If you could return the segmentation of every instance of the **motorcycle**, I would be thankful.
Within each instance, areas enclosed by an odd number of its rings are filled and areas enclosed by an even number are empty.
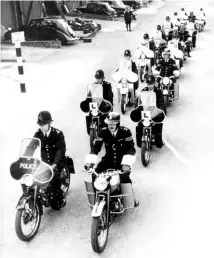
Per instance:
[[[85,180],[85,185],[89,203],[89,205],[92,210],[91,214],[92,218],[91,231],[91,244],[94,252],[99,253],[103,252],[106,246],[108,238],[108,233],[110,227],[118,216],[122,214],[127,210],[134,208],[134,197],[131,183],[124,184],[120,182],[120,176],[118,176],[124,172],[120,171],[122,170],[108,169],[99,174],[95,172],[94,168],[90,168],[88,172],[94,176],[95,178],[94,182],[86,182]],[[135,157],[131,155],[124,155],[121,165],[130,166],[134,163]],[[86,156],[86,163],[94,163],[95,165],[95,160],[97,160],[97,155],[90,154]]]
[[[190,37],[185,41],[181,41],[179,42],[181,46],[181,50],[183,53],[183,59],[185,62],[188,56],[187,48],[190,48],[191,51],[192,47],[192,37]]]
[[[168,42],[168,49],[170,50],[171,54],[171,58],[173,58],[174,59],[179,70],[181,73],[181,68],[183,65],[184,55],[182,51],[178,49],[178,40],[174,40],[174,39]]]
[[[165,117],[165,116],[164,112],[156,107],[156,95],[154,92],[146,91],[141,91],[140,95],[138,98],[138,107],[134,110],[131,112],[130,117],[133,122],[136,122],[141,124],[142,131],[140,135],[136,135],[137,140],[137,144],[141,149],[141,161],[143,165],[143,166],[147,167],[150,161],[152,147],[155,143],[155,136],[152,128],[155,124],[162,123]]]
[[[122,114],[125,114],[127,105],[131,105],[134,104],[135,98],[134,85],[132,84],[138,80],[138,75],[129,70],[125,71],[120,71],[120,70],[115,73],[112,76],[113,81],[118,82],[118,88],[117,86],[118,94],[118,99],[120,103],[121,109]]]
[[[205,22],[203,19],[196,19],[195,24],[195,28],[197,31],[198,32],[202,32],[204,30],[204,26]]]
[[[161,78],[160,84],[160,88],[163,94],[164,104],[164,113],[167,114],[167,107],[169,103],[170,102],[177,101],[179,98],[179,85],[178,83],[174,83],[174,86],[171,79],[179,76],[180,74],[178,70],[176,71],[174,71],[174,75],[169,77],[163,77],[159,75],[157,77]],[[173,89],[172,87],[173,85]]]
[[[164,35],[164,39],[166,40],[167,44],[168,44],[170,33],[171,35],[173,33],[172,29],[166,28],[163,29]]]
[[[90,148],[93,149],[94,143],[97,137],[99,132],[103,126],[103,121],[102,117],[111,112],[113,108],[111,103],[108,101],[101,98],[94,98],[88,97],[86,100],[80,103],[80,107],[83,112],[88,113],[89,111],[89,116],[86,116],[86,121],[87,133],[89,134],[90,138]]]
[[[15,230],[19,239],[23,241],[29,241],[34,238],[38,231],[43,213],[43,206],[50,207],[55,210],[60,210],[60,206],[56,203],[60,201],[57,193],[53,193],[52,188],[49,184],[54,175],[52,167],[41,160],[41,141],[36,138],[24,138],[21,143],[20,155],[18,160],[10,165],[10,171],[11,175],[15,180],[19,180],[23,190],[23,194],[20,198],[16,207],[17,209],[15,221]],[[60,174],[61,188],[65,197],[68,192],[70,183],[70,173],[75,173],[73,161],[70,157],[66,157],[65,167]]]

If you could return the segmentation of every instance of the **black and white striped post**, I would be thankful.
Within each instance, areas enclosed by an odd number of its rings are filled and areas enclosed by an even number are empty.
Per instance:
[[[22,31],[20,32],[16,32],[12,33],[12,42],[15,43],[16,52],[17,62],[19,78],[19,81],[22,94],[23,93],[27,92],[26,91],[25,83],[24,74],[23,62],[21,48],[21,42],[25,41],[24,34],[24,32]]]

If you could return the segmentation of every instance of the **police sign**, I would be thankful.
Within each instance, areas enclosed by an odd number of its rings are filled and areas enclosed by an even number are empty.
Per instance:
[[[12,37],[12,43],[19,42],[24,42],[25,40],[24,31],[18,31],[20,32],[15,32],[11,33]]]

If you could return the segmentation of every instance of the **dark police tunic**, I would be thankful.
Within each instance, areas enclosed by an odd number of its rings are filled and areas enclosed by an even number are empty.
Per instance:
[[[109,129],[107,127],[102,129],[99,133],[97,138],[95,142],[94,148],[91,152],[92,154],[96,154],[97,155],[100,151],[103,143],[104,141],[106,151],[105,155],[97,166],[96,171],[99,173],[109,168],[111,168],[120,169],[123,156],[127,154],[132,155],[134,155],[136,152],[134,145],[134,143],[131,132],[128,128],[121,126],[118,129],[116,136],[113,136]]]
[[[169,58],[167,63],[164,59],[162,59],[160,60],[157,66],[156,70],[160,71],[160,76],[164,77],[168,77],[172,76],[174,71],[177,70],[178,70],[177,67],[176,62],[171,58]]]
[[[55,164],[59,167],[63,165],[65,157],[66,147],[64,136],[63,132],[59,130],[52,127],[51,126],[51,130],[48,136],[45,137],[45,136],[41,130],[40,128],[35,134],[34,137],[40,139],[41,141],[41,154],[42,160],[50,165]]]

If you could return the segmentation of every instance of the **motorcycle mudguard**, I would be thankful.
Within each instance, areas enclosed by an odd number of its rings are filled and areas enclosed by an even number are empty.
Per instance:
[[[26,198],[26,197],[21,196],[18,202],[16,207],[18,210],[23,209],[24,209],[25,206],[27,202],[31,197],[30,196]]]
[[[93,185],[93,184],[94,183],[85,181],[85,185],[88,198],[89,205],[91,209],[92,209],[95,203],[95,191]]]
[[[96,202],[93,208],[91,215],[93,217],[100,217],[102,213],[104,207],[106,203],[106,202],[107,201],[103,200],[100,202]]]
[[[121,90],[120,90],[122,95],[126,95],[128,92],[128,88],[121,88]]]
[[[132,184],[130,183],[121,183],[121,190],[123,198],[124,209],[133,209],[134,207],[134,198]]]
[[[167,89],[164,89],[163,91],[163,95],[168,95],[169,93]]]

